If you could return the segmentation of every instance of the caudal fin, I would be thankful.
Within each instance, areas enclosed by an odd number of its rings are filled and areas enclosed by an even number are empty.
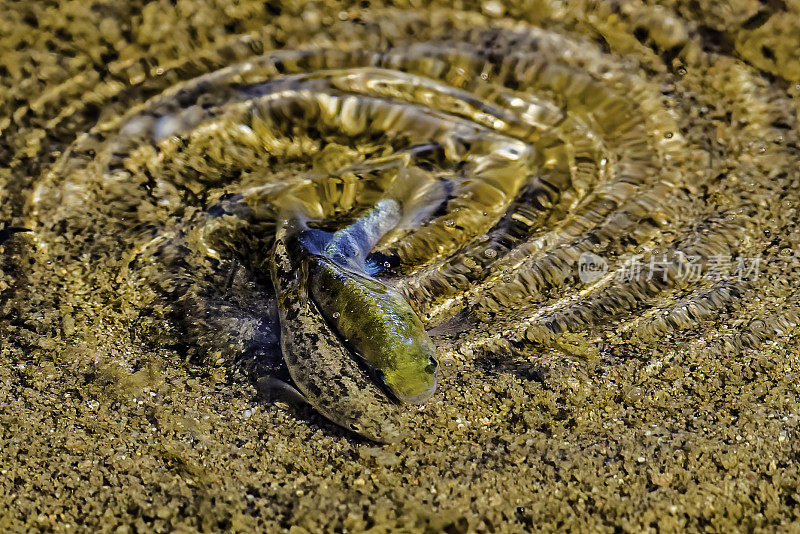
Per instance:
[[[418,168],[410,167],[403,167],[386,192],[384,198],[394,200],[398,203],[401,209],[400,221],[395,227],[395,231],[407,231],[418,227],[431,218],[440,208],[447,199],[447,189],[444,182],[430,173]]]

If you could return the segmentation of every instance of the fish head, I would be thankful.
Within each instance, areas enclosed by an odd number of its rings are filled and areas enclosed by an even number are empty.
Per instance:
[[[375,371],[376,380],[398,400],[404,403],[413,404],[421,404],[428,400],[435,392],[437,384],[438,362],[436,358],[436,350],[433,342],[419,323],[415,328],[403,329],[403,333],[384,345],[382,349],[386,354],[383,359],[391,364],[382,366]]]
[[[374,395],[380,395],[380,393],[369,393],[353,392],[338,402],[326,402],[326,398],[315,398],[310,402],[323,416],[340,426],[377,443],[395,443],[406,437],[407,431],[403,428],[395,412],[396,407],[386,405],[386,399],[373,398]]]

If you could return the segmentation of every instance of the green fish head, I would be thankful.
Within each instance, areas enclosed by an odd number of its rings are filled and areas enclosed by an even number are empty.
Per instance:
[[[376,370],[376,378],[397,400],[411,404],[420,404],[430,399],[436,389],[438,364],[435,354],[435,346],[430,338],[421,327],[414,334],[407,337],[400,337],[390,346],[385,346],[392,354],[388,357],[395,361],[393,365]]]

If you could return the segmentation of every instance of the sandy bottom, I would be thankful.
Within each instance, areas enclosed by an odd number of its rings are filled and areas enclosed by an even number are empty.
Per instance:
[[[800,363],[796,347],[770,346],[731,358],[694,351],[690,342],[641,349],[611,341],[577,358],[558,351],[503,358],[443,356],[439,393],[411,418],[411,436],[399,444],[376,445],[344,432],[311,411],[262,401],[248,382],[231,378],[225,367],[207,369],[185,364],[177,354],[142,349],[130,343],[127,331],[103,320],[100,306],[95,328],[79,342],[64,343],[32,333],[24,320],[5,328],[0,356],[0,501],[0,528],[11,531],[100,529],[106,531],[213,531],[221,529],[306,532],[322,530],[438,532],[555,530],[569,528],[597,531],[669,531],[789,526],[799,520],[797,425]],[[50,297],[41,302],[43,317],[53,324],[71,321]],[[17,237],[4,254],[28,247]]]
[[[589,532],[796,531],[800,522],[800,349],[794,336],[735,351],[706,349],[714,327],[702,325],[645,345],[619,339],[612,331],[567,335],[554,346],[511,355],[455,352],[448,336],[436,336],[442,358],[439,390],[432,400],[410,413],[410,436],[400,443],[377,445],[339,429],[309,409],[267,402],[229,366],[191,366],[175,351],[145,346],[132,335],[126,309],[110,298],[103,283],[117,276],[112,270],[88,276],[38,249],[31,234],[16,234],[0,247],[0,531],[209,532],[225,530],[275,532],[507,532],[572,530]],[[32,147],[10,140],[0,151],[0,196],[3,223],[24,224],[25,202],[38,176],[70,137],[68,125]],[[74,20],[76,41],[99,32],[118,42],[169,42],[170,25],[194,25],[200,37],[234,31],[209,22],[218,10],[243,20],[272,17],[261,9],[235,11],[234,2],[220,2],[200,19],[178,16],[158,22],[172,8],[166,2],[149,5],[142,19],[154,30],[144,36],[109,23],[86,28],[80,10]],[[32,2],[8,23],[17,36],[0,49],[48,50],[46,35],[76,3],[51,8]],[[18,65],[39,65],[44,80],[53,72],[31,59],[0,67],[0,74],[24,80],[27,71]],[[116,21],[139,14],[98,4],[94,11]],[[738,22],[751,9],[748,2],[736,2],[727,15]],[[0,127],[21,103],[9,100],[0,117]],[[64,59],[59,69],[79,69],[80,57]],[[24,13],[43,12],[36,25]],[[483,10],[496,11],[498,2],[484,2]],[[2,168],[15,156],[13,172]],[[37,37],[26,43],[26,31]]]

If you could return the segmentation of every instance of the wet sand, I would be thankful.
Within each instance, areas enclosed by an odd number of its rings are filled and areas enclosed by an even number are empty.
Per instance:
[[[186,353],[148,341],[144,331],[172,335],[157,314],[138,318],[113,284],[120,270],[73,252],[87,235],[67,234],[43,247],[35,234],[14,234],[0,248],[0,531],[72,531],[457,532],[591,531],[595,532],[794,531],[800,521],[800,451],[797,438],[800,413],[800,349],[797,342],[797,267],[779,259],[797,250],[798,153],[800,5],[766,6],[753,2],[671,4],[659,9],[633,2],[597,7],[535,1],[506,9],[500,2],[464,3],[466,9],[491,17],[527,18],[531,23],[562,24],[594,45],[649,64],[655,77],[691,58],[692,48],[730,58],[742,78],[729,83],[751,90],[755,97],[721,105],[716,116],[694,117],[690,110],[713,99],[709,69],[679,86],[678,122],[697,147],[709,131],[717,131],[727,151],[713,149],[714,169],[753,183],[752,187],[710,186],[711,201],[754,209],[748,224],[730,234],[765,254],[763,276],[741,298],[674,330],[644,329],[636,336],[621,335],[619,323],[608,323],[502,350],[501,345],[466,349],[452,331],[434,335],[442,360],[439,390],[432,400],[407,412],[412,436],[397,444],[377,445],[336,427],[309,409],[264,401],[245,377],[228,362],[190,363]],[[71,142],[103,116],[161,91],[165,82],[143,83],[109,107],[69,106],[92,88],[139,83],[153,66],[197,52],[231,36],[266,28],[267,42],[292,44],[305,26],[329,25],[339,17],[354,19],[374,6],[180,2],[147,4],[7,3],[0,36],[0,203],[3,223],[18,226],[30,223],[29,200],[40,178]],[[672,43],[676,25],[687,29],[686,57]],[[771,142],[763,159],[745,144],[753,138]],[[760,124],[781,124],[782,139],[774,142]]]

